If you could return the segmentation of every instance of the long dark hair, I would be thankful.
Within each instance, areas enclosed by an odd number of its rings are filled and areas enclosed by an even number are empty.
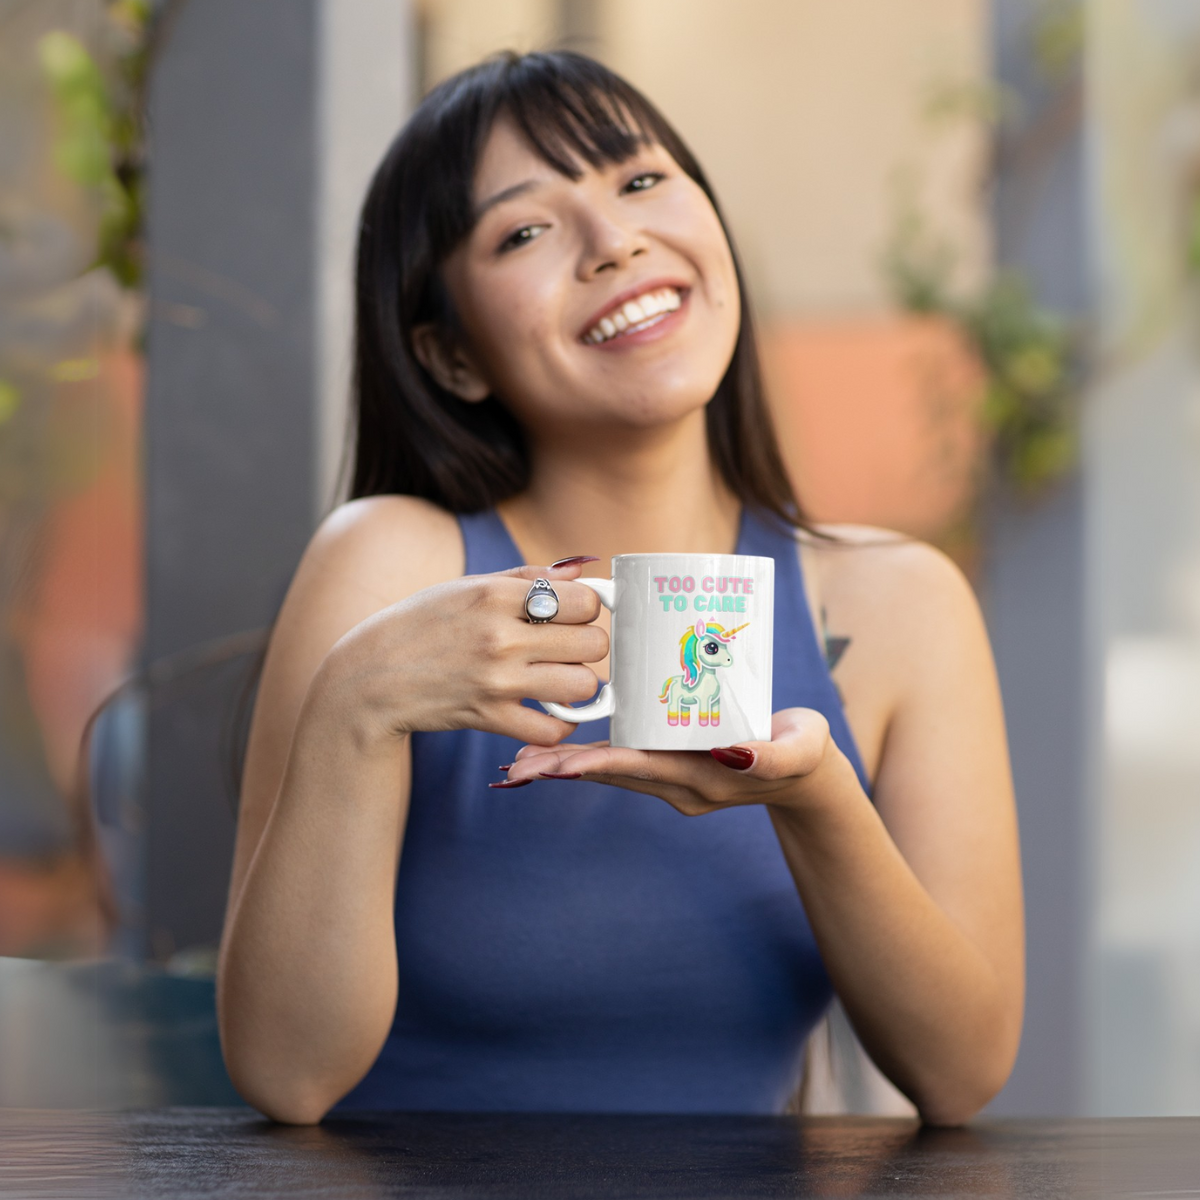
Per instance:
[[[620,164],[649,142],[661,145],[709,197],[728,236],[714,193],[691,151],[656,108],[637,90],[602,64],[579,54],[561,51],[529,54],[502,53],[452,77],[430,92],[397,136],[375,174],[364,203],[357,249],[352,498],[392,492],[422,496],[457,514],[483,510],[525,489],[531,476],[528,446],[522,427],[498,398],[468,404],[440,386],[413,355],[413,327],[430,321],[452,339],[457,322],[438,268],[474,226],[473,183],[478,159],[497,117],[508,117],[550,167],[575,180],[581,165]],[[751,315],[740,263],[733,251],[743,318],[731,362],[706,411],[709,451],[727,487],[744,502],[792,526],[808,528],[785,470],[765,398]]]

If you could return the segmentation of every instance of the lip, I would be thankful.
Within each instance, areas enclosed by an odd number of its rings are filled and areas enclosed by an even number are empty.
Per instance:
[[[676,278],[664,277],[645,281],[632,286],[612,297],[588,319],[578,334],[578,340],[584,341],[588,332],[596,326],[601,319],[631,300],[635,300],[642,295],[669,287],[680,292],[682,302],[679,310],[665,315],[664,321],[683,312],[689,299],[691,285]],[[620,341],[626,338],[637,339],[641,334],[623,336],[601,344],[594,348],[602,348],[614,341]]]

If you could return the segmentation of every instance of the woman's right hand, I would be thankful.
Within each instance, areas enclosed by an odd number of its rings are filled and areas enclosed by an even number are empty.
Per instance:
[[[593,698],[599,680],[587,663],[603,661],[609,650],[608,633],[593,623],[601,606],[594,591],[576,582],[582,568],[577,564],[559,567],[524,566],[496,574],[466,576],[420,590],[359,623],[330,649],[313,685],[333,686],[343,702],[353,706],[359,727],[392,740],[411,732],[474,728],[541,745],[556,744],[576,727],[521,703],[524,698],[576,704]],[[560,601],[559,614],[549,623],[530,624],[524,614],[524,600],[531,584],[539,576],[551,581]]]

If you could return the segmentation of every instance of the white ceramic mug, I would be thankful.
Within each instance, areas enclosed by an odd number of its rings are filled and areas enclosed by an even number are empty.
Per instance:
[[[610,745],[632,748],[705,750],[747,740],[770,740],[772,705],[774,560],[770,557],[706,554],[629,554],[612,558],[613,579],[580,578],[611,611],[610,678],[593,702],[576,708],[544,700],[541,705],[554,717],[575,723],[611,717]]]

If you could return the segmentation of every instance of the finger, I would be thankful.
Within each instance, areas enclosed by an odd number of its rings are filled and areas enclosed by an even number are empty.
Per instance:
[[[568,745],[558,744],[545,744],[531,743],[520,748],[514,757],[514,762],[548,753],[559,754],[608,746],[608,741],[598,741],[591,743],[572,742]]]
[[[595,697],[599,681],[591,668],[576,662],[539,662],[529,666],[521,675],[523,696],[540,701],[550,701],[565,704],[579,704],[589,702]]]
[[[608,654],[610,646],[609,635],[599,626],[588,624],[568,624],[560,626],[553,622],[545,624],[529,626],[527,632],[518,635],[524,658],[529,664],[554,663],[576,664],[602,661]]]
[[[559,757],[554,746],[542,745],[532,749],[525,747],[517,753],[512,763],[500,765],[499,769],[505,770],[509,779],[519,779],[523,781],[532,781],[542,778],[544,773],[557,773]]]
[[[571,734],[577,727],[574,723],[566,722],[516,701],[500,704],[495,720],[479,727],[489,732],[495,732],[524,743],[552,747]]]
[[[561,560],[557,563],[546,566],[540,566],[536,564],[525,564],[495,573],[499,576],[513,577],[531,582],[539,577],[568,580],[577,578],[582,572],[583,567],[588,563],[600,561],[597,556],[583,555]]]
[[[517,752],[512,763],[501,765],[498,769],[507,771],[507,781],[514,783],[528,783],[547,778],[564,778],[577,779],[582,777],[580,773],[565,770],[562,765],[565,757],[560,746],[548,744],[531,744],[523,747]],[[570,742],[571,747],[578,748],[583,744]],[[602,746],[608,743],[593,743],[592,746]]]
[[[656,797],[667,802],[684,815],[693,816],[713,811],[723,806],[724,796],[710,797],[690,782],[675,782],[670,778],[679,768],[692,769],[699,775],[714,773],[715,765],[701,753],[691,752],[676,756],[673,752],[626,752],[618,758],[619,751],[606,755],[607,743],[590,744],[563,743],[557,746],[541,746],[529,752],[523,749],[509,769],[509,780],[520,783],[546,779],[585,779]],[[657,761],[676,758],[695,760],[691,763]]]
[[[559,601],[559,609],[550,624],[582,624],[594,621],[601,611],[600,599],[592,589],[571,580],[551,576],[553,589]],[[503,610],[522,620],[526,621],[525,604],[533,579],[547,578],[544,568],[521,568],[535,573],[531,577],[513,576],[506,572],[492,577],[498,590],[499,603]]]
[[[508,769],[510,778],[533,780],[547,776],[580,778],[582,773],[563,765],[582,750],[607,746],[607,742],[585,743],[573,743],[533,744],[522,747],[516,754]]]
[[[534,761],[519,759],[513,763],[513,778],[534,779],[551,772],[555,777],[583,778],[661,797],[685,814],[692,815],[729,804],[757,802],[780,785],[748,777],[746,772],[729,770],[710,755],[700,751],[647,751],[561,742]]]
[[[746,778],[771,781],[808,775],[819,765],[831,743],[828,721],[820,712],[805,708],[793,708],[779,711],[772,716],[772,739],[768,741],[742,741],[730,746],[717,748],[710,752],[713,759]]]
[[[661,785],[691,786],[714,775],[714,764],[706,756],[694,752],[646,751],[610,747],[607,743],[580,744],[572,742],[556,744],[543,754],[519,752],[514,764],[514,776],[535,777],[537,773],[551,769],[558,773],[576,774],[633,788],[637,782],[651,788]]]

